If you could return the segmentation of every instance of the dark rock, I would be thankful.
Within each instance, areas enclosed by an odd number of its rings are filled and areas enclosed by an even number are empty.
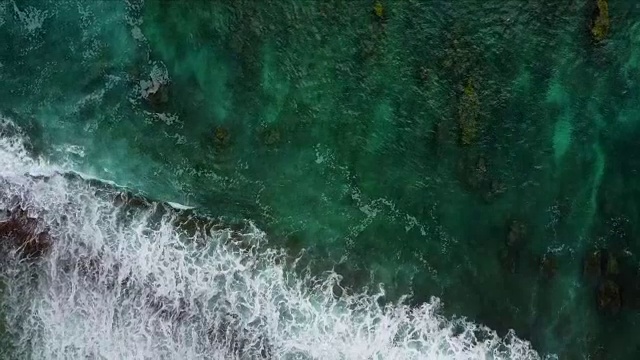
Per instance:
[[[472,79],[469,79],[466,84],[459,102],[458,111],[458,116],[460,135],[460,142],[464,147],[475,143],[477,137],[479,132],[479,124],[478,119],[480,107],[480,103]]]
[[[467,150],[458,160],[457,171],[460,181],[470,190],[474,192],[486,202],[489,203],[493,201],[507,190],[505,184],[492,176],[489,162],[485,156],[473,154]]]
[[[616,275],[620,273],[619,264],[616,258],[613,253],[609,252],[607,252],[607,256],[606,263],[605,272],[607,276],[612,276]]]
[[[489,181],[489,186],[485,190],[483,195],[483,199],[488,203],[496,199],[499,195],[503,194],[506,190],[505,184],[497,180],[493,179]]]
[[[479,157],[476,166],[476,172],[481,179],[482,179],[486,178],[487,170],[487,166],[486,159],[483,157]]]
[[[620,290],[619,286],[612,280],[606,280],[599,285],[597,292],[597,303],[598,309],[602,312],[607,314],[614,315],[618,313],[620,309],[621,305],[621,301]]]
[[[227,148],[230,143],[230,136],[229,131],[225,128],[221,127],[217,127],[214,131],[214,143],[216,147],[216,148],[220,149]]]
[[[603,346],[599,344],[595,344],[590,346],[591,348],[589,351],[588,356],[585,358],[592,360],[606,360],[608,359],[607,352],[604,346]]]
[[[507,237],[505,243],[505,247],[500,254],[500,260],[505,270],[511,273],[516,273],[520,251],[526,236],[526,226],[520,222],[514,220],[509,223]]]
[[[523,242],[527,232],[525,224],[515,220],[510,223],[507,238],[507,246],[512,247],[519,246]]]
[[[264,144],[265,144],[269,146],[275,145],[279,143],[281,139],[280,132],[276,129],[272,128],[264,130],[263,138]]]
[[[557,272],[558,266],[557,256],[552,253],[546,253],[542,258],[540,262],[540,270],[543,276],[547,279],[551,279],[555,276]]]
[[[458,164],[458,169],[464,182],[470,189],[479,190],[487,186],[489,182],[487,162],[485,158],[481,156],[473,156],[469,155],[462,158]]]
[[[430,77],[429,73],[429,69],[426,66],[422,65],[424,66],[420,66],[417,70],[416,76],[420,84],[424,84],[427,83]]]
[[[505,248],[500,253],[500,261],[505,270],[511,273],[516,273],[520,251],[526,236],[526,226],[518,221],[512,221],[508,227],[508,231],[505,243]]]
[[[500,257],[500,262],[503,268],[509,273],[514,274],[517,268],[517,251],[510,249],[504,249],[500,252],[499,259]]]
[[[29,217],[25,210],[19,208],[11,211],[6,211],[6,216],[0,223],[0,238],[5,244],[18,249],[21,256],[28,259],[37,259],[44,255],[51,247],[51,240],[47,230],[42,228],[36,218]]]
[[[159,108],[168,103],[169,99],[169,84],[162,82],[154,82],[149,89],[146,89],[146,99],[153,109]]]
[[[134,208],[139,209],[146,209],[150,208],[151,204],[147,199],[141,196],[126,192],[122,192],[115,195],[113,199],[114,205],[118,206],[122,206]]]
[[[599,278],[602,274],[602,255],[600,250],[595,250],[588,253],[584,262],[583,273],[584,277],[589,280],[595,280]]]

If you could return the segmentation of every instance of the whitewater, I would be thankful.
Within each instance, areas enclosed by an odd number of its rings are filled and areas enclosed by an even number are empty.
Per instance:
[[[72,164],[56,165],[30,153],[27,139],[9,120],[3,119],[0,131],[0,202],[6,222],[20,210],[37,224],[37,231],[47,234],[50,244],[42,254],[25,258],[22,247],[11,246],[13,234],[3,234],[0,268],[3,285],[1,300],[10,344],[6,358],[33,359],[540,359],[529,343],[510,333],[502,337],[485,327],[461,318],[447,318],[440,314],[441,303],[436,298],[419,306],[409,306],[406,299],[383,306],[384,286],[374,291],[342,289],[340,275],[332,271],[312,276],[294,270],[295,263],[284,251],[268,246],[268,236],[248,220],[243,226],[229,226],[220,221],[195,215],[198,211],[174,207],[168,203],[143,199],[104,181],[88,180],[75,174]]]

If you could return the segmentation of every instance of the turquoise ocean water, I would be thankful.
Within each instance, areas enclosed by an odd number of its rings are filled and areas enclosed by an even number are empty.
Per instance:
[[[87,358],[460,359],[493,358],[634,359],[640,355],[639,185],[640,155],[640,5],[630,0],[511,1],[325,0],[312,1],[174,0],[0,0],[0,181],[2,251],[3,345],[6,358]],[[26,260],[14,242],[25,234],[12,228],[19,224],[48,238],[42,251]]]

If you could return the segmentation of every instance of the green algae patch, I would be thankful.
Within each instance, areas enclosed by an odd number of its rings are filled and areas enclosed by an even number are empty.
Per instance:
[[[377,1],[375,3],[374,2],[373,11],[376,17],[381,19],[384,18],[385,12],[384,14],[384,9],[383,5],[381,1]]]
[[[591,29],[591,33],[595,41],[601,41],[605,39],[608,35],[610,30],[610,22],[608,4],[608,0],[597,0],[596,7],[594,14],[594,18]]]
[[[464,89],[460,100],[459,109],[459,119],[460,141],[461,145],[470,145],[474,143],[478,135],[479,130],[478,127],[478,118],[480,103],[472,79],[469,79]]]

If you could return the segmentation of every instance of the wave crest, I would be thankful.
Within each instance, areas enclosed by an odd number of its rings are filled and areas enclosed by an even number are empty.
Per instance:
[[[333,272],[314,278],[296,276],[287,265],[284,251],[266,247],[267,235],[249,223],[234,229],[211,220],[187,216],[187,210],[177,210],[166,204],[145,200],[136,203],[116,188],[95,184],[29,155],[18,131],[3,131],[0,141],[0,208],[20,210],[46,227],[51,246],[34,261],[26,262],[18,250],[6,256],[0,267],[6,289],[3,299],[16,353],[21,357],[43,359],[78,358],[143,359],[539,359],[528,343],[511,333],[502,339],[488,328],[460,319],[447,319],[439,314],[440,303],[437,298],[416,308],[401,302],[381,306],[382,289],[376,294],[336,292],[341,286],[341,277]],[[3,121],[1,128],[10,128],[10,122]]]

